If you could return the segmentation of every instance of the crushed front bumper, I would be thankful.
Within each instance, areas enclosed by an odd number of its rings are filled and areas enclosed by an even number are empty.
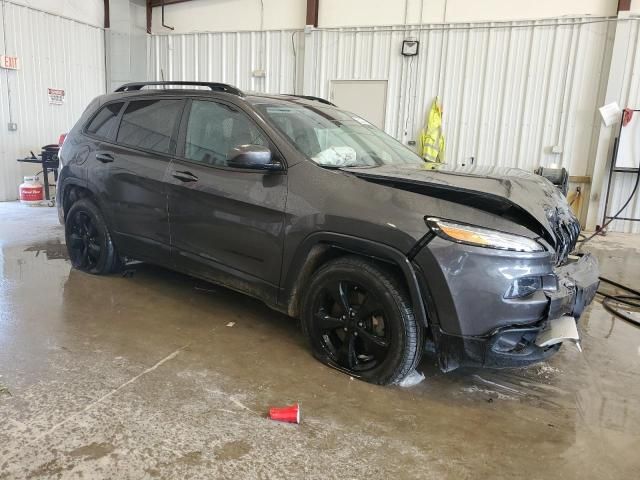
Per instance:
[[[543,330],[549,330],[550,322],[568,316],[578,319],[595,295],[599,282],[598,262],[590,255],[570,258],[568,262],[557,268],[548,266],[544,269],[538,257],[506,259],[504,255],[492,255],[483,251],[475,252],[465,247],[463,271],[460,260],[456,265],[458,270],[451,269],[454,264],[445,262],[452,257],[450,248],[443,250],[446,254],[433,249],[430,257],[426,252],[421,259],[420,266],[424,293],[432,322],[430,326],[441,369],[447,371],[463,366],[482,366],[496,368],[519,367],[542,361],[559,351],[561,341],[545,342],[545,346],[537,346],[536,339]],[[541,290],[526,298],[514,300],[505,299],[502,294],[512,280],[514,268],[509,269],[509,265],[515,265],[522,271],[543,275],[553,272],[557,279],[557,288],[553,290]],[[434,289],[434,284],[438,279],[437,275],[424,276],[425,268],[437,266],[443,274],[441,278],[442,283]],[[474,280],[475,286],[472,290],[464,276],[477,277],[476,269],[480,269],[484,277],[482,281]],[[500,275],[507,271],[508,281]],[[486,333],[478,332],[481,327]],[[445,311],[442,304],[449,307]],[[435,260],[429,265],[430,258]]]
[[[579,318],[588,304],[593,300],[599,285],[599,271],[596,259],[588,253],[580,257],[570,257],[566,264],[558,268],[554,272],[558,279],[558,289],[554,292],[545,292],[550,301],[547,317],[552,320],[563,315],[567,315]]]

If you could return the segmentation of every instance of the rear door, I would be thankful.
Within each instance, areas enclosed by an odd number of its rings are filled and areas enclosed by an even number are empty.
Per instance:
[[[270,146],[275,159],[282,160],[275,147],[250,117],[234,105],[220,101],[198,99],[190,102],[183,122],[180,145],[169,172],[169,211],[173,258],[178,268],[213,280],[228,286],[263,298],[275,300],[279,280],[282,256],[284,215],[287,190],[287,176],[285,172],[269,173],[229,168],[226,161],[229,151],[239,145],[252,144]]]
[[[169,227],[167,212],[168,200],[166,173],[176,146],[177,131],[185,100],[178,98],[143,98],[129,101],[120,115],[121,119],[113,143],[103,143],[96,152],[96,161],[106,166],[108,173],[102,183],[112,223],[112,230],[119,249],[127,255],[139,259],[168,264],[170,250]]]

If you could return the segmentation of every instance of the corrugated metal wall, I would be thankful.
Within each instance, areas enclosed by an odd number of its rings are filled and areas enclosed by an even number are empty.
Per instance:
[[[601,75],[610,51],[605,46],[613,40],[614,25],[606,19],[588,18],[569,18],[548,21],[438,25],[424,25],[417,28],[396,27],[317,30],[306,37],[304,94],[330,97],[330,81],[337,79],[388,79],[386,131],[402,141],[416,139],[428,108],[437,94],[444,103],[444,127],[447,140],[447,162],[469,164],[472,156],[478,164],[514,166],[530,170],[540,165],[560,164],[568,168],[572,175],[585,175],[593,146],[590,139],[599,120],[596,109],[606,75]],[[403,57],[400,53],[402,39],[415,36],[420,42],[420,54],[415,57]],[[557,145],[563,153],[555,154],[550,150]]]
[[[417,138],[427,110],[435,95],[440,95],[444,104],[448,162],[469,163],[472,156],[478,164],[514,166],[531,170],[540,165],[560,164],[570,169],[571,175],[586,175],[594,143],[590,139],[599,123],[597,108],[606,79],[606,68],[615,26],[608,19],[587,17],[525,22],[377,27],[314,30],[307,34],[297,31],[205,33],[156,35],[149,38],[150,60],[148,77],[152,79],[221,81],[234,84],[243,89],[274,93],[289,93],[294,91],[296,64],[304,58],[303,93],[328,98],[331,80],[360,79],[388,79],[386,131],[404,142]],[[420,42],[420,55],[406,59],[400,53],[402,39],[415,36]],[[266,77],[257,79],[251,73],[258,68],[265,69]],[[562,153],[551,153],[555,146]]]
[[[331,98],[331,80],[388,80],[385,131],[405,143],[416,139],[433,98],[438,94],[443,101],[448,162],[485,165],[501,165],[531,170],[540,165],[562,164],[575,176],[590,175],[595,155],[600,119],[597,112],[606,91],[611,50],[615,33],[615,22],[610,18],[581,17],[533,21],[464,24],[318,29],[309,31],[230,32],[152,35],[148,40],[149,58],[148,79],[205,80],[232,83],[246,90],[276,93],[300,92],[326,98]],[[420,54],[407,59],[400,54],[402,40],[413,36],[420,41]],[[260,79],[251,74],[256,69],[265,69],[266,76]]]
[[[622,82],[622,86],[618,103],[622,106],[634,109],[640,109],[640,17],[630,22],[625,54],[625,67]],[[614,173],[611,184],[608,214],[613,215],[620,210],[631,194],[637,177],[631,173]],[[640,218],[640,189],[632,199],[628,206],[623,210],[620,216],[624,218]],[[614,231],[640,233],[640,222],[633,222],[617,220],[611,223],[608,229]],[[617,129],[618,125],[611,127]]]
[[[600,118],[597,111],[605,96],[615,30],[615,18],[578,17],[547,20],[465,24],[317,29],[305,34],[301,31],[230,32],[154,35],[148,38],[149,60],[148,79],[220,81],[238,85],[241,89],[273,93],[292,93],[294,89],[305,94],[331,98],[331,80],[388,80],[385,131],[404,142],[416,139],[433,98],[439,94],[444,104],[444,127],[447,140],[447,162],[470,164],[472,156],[476,164],[511,166],[531,170],[540,165],[562,164],[575,176],[591,175],[597,147]],[[628,47],[626,95],[621,104],[640,107],[640,52],[637,21],[630,21],[634,24]],[[615,211],[629,195],[634,179],[628,175],[615,175],[610,211]],[[413,36],[421,42],[418,57],[405,58],[400,53],[402,40]],[[640,215],[639,195],[626,213]],[[615,222],[611,229],[631,231],[631,223]],[[265,69],[265,78],[254,77],[251,73],[257,69]],[[589,189],[582,185],[585,197]]]
[[[104,35],[102,29],[23,6],[5,2],[4,20],[0,25],[0,52],[19,56],[21,64],[18,71],[0,70],[0,200],[17,199],[17,188],[23,174],[33,172],[32,168],[20,166],[14,159],[27,156],[30,150],[37,151],[43,144],[57,142],[59,134],[69,130],[92,98],[105,92],[105,80]],[[48,87],[64,89],[66,94],[64,105],[49,105],[47,90]],[[18,131],[8,132],[7,124],[10,119],[18,125]]]
[[[157,35],[151,36],[148,43],[150,50],[148,79],[216,81],[233,84],[244,90],[273,93],[293,93],[296,80],[296,59],[300,52],[301,29],[257,32],[229,32]],[[259,69],[264,70],[267,74],[263,77],[253,76],[253,71]]]

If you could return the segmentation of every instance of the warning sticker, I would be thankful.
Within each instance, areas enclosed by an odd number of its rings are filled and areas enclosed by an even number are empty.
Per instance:
[[[48,87],[48,91],[49,103],[55,105],[60,105],[64,104],[65,95],[65,91],[61,89],[49,88]]]

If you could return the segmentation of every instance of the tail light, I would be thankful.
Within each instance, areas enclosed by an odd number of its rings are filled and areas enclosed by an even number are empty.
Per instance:
[[[62,146],[66,138],[67,134],[68,133],[64,133],[59,136],[58,143],[59,146]]]

